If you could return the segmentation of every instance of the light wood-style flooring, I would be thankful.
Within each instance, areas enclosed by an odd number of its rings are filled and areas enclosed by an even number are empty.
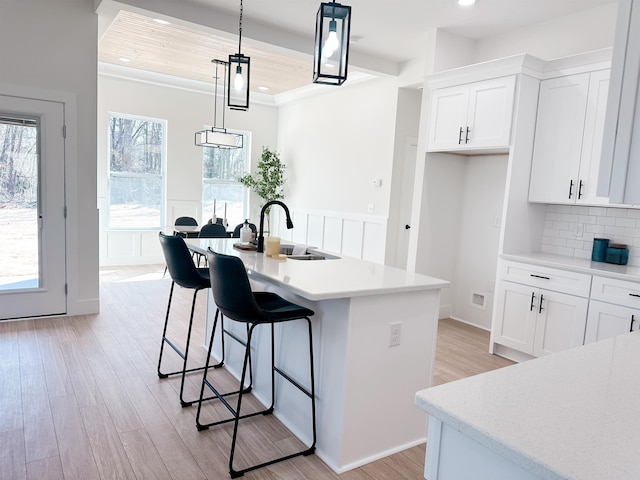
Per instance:
[[[138,267],[114,267],[101,269],[101,313],[97,315],[37,319],[0,323],[0,480],[117,479],[229,479],[227,462],[231,433],[231,424],[200,432],[195,429],[195,407],[181,409],[178,399],[179,378],[158,379],[156,372],[157,355],[171,280],[162,277],[163,265]],[[246,479],[341,479],[348,480],[423,479],[425,446],[422,445],[337,476],[317,456],[301,457],[246,474]],[[512,362],[487,354],[489,333],[451,320],[440,321],[434,384],[438,384],[507,365]],[[289,452],[300,444],[272,415],[244,422],[246,443],[238,444],[238,468],[276,451]],[[180,319],[188,318],[192,292],[176,288],[170,324],[169,336],[178,340],[183,338]],[[196,306],[193,357],[194,364],[203,361],[204,316],[205,296],[201,294]],[[187,397],[198,395],[199,375],[194,373],[187,381]],[[178,369],[177,357],[169,354],[167,367]]]

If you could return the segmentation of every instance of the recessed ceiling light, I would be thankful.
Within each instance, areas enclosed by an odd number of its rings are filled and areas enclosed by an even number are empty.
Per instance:
[[[472,5],[476,3],[476,0],[457,0],[457,3],[462,6],[468,6]]]
[[[118,60],[124,63],[129,63],[131,60],[129,58],[125,57],[119,57]]]
[[[162,19],[156,18],[152,19],[157,23],[162,25],[166,25],[170,24],[170,22]]]
[[[259,86],[258,89],[262,91],[268,91],[269,89],[269,87],[263,86]]]

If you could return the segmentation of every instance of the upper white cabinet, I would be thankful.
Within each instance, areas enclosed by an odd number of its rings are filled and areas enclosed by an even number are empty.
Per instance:
[[[609,203],[608,198],[597,196],[597,190],[607,97],[609,86],[609,70],[599,70],[594,72],[571,75],[541,81],[540,87],[529,195],[529,201],[536,202],[571,204],[575,203],[603,205]]]
[[[515,89],[515,75],[434,90],[432,96],[428,143],[428,151],[465,151],[474,150],[505,149],[509,146]]]
[[[637,187],[640,183],[640,98],[638,94],[640,87],[640,0],[618,0],[618,19],[613,53],[611,82],[609,94],[610,101],[607,110],[602,153],[602,163],[598,189],[599,195],[608,195],[611,202],[640,205],[640,191]]]

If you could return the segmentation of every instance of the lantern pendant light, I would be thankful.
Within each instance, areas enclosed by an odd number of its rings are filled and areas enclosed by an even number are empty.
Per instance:
[[[250,58],[241,54],[243,8],[243,2],[240,0],[239,35],[239,40],[238,53],[234,55],[229,55],[229,65],[227,86],[228,92],[227,98],[229,108],[236,110],[247,110],[249,107],[249,92],[250,70]]]
[[[234,149],[243,147],[243,136],[231,133],[228,133],[224,125],[225,115],[225,87],[224,83],[227,78],[227,68],[228,64],[226,61],[213,59],[211,63],[215,63],[215,85],[214,106],[213,127],[195,133],[195,146],[219,148]],[[220,77],[223,81],[222,122],[222,126],[218,128],[217,124],[218,114],[217,110],[218,90],[218,82]],[[218,72],[218,66],[223,65],[225,70],[223,76],[219,77]]]
[[[346,81],[347,77],[348,58],[350,33],[351,7],[339,4],[334,1],[330,3],[321,3],[316,19],[316,29],[314,55],[314,69],[313,82],[322,84],[341,85]]]

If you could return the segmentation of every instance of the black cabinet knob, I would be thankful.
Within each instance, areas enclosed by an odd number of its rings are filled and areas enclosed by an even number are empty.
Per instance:
[[[411,228],[411,226],[407,224],[405,225],[405,229],[407,229],[407,230]]]

